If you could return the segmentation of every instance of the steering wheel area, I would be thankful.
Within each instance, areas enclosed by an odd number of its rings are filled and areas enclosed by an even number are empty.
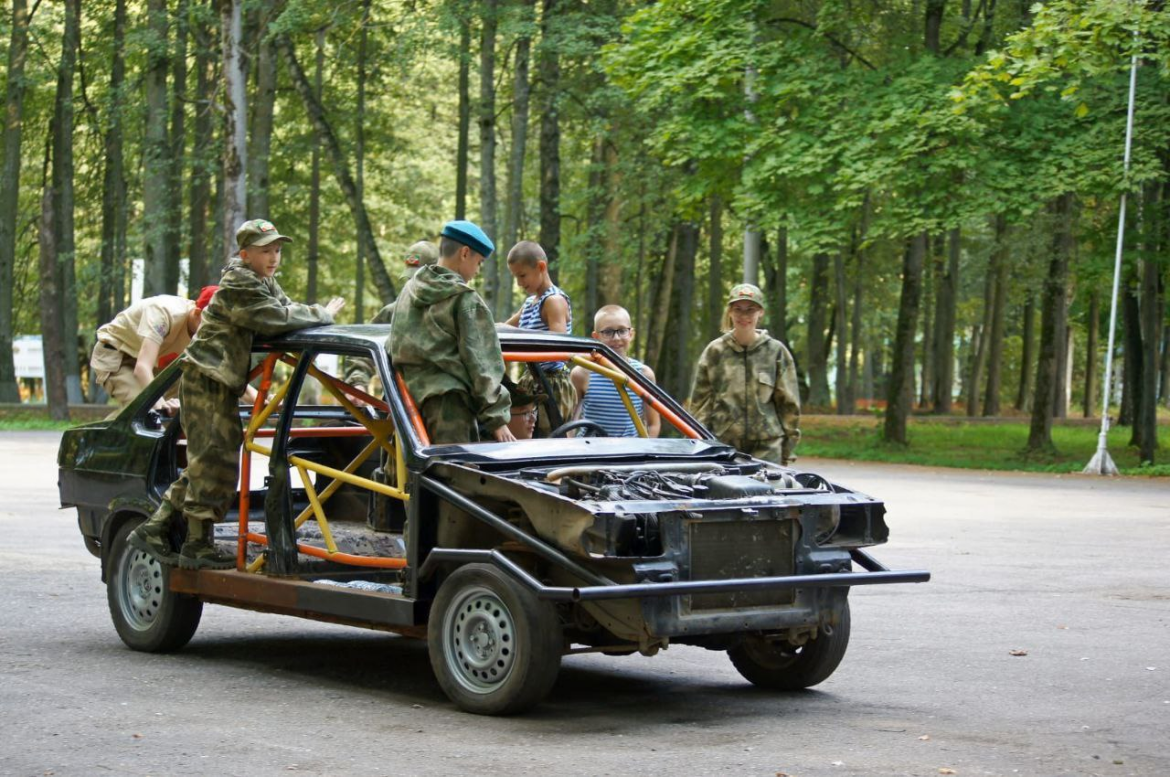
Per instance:
[[[600,424],[592,420],[586,419],[579,419],[564,423],[550,432],[549,438],[567,437],[569,432],[579,429],[588,430],[581,436],[596,436],[601,437],[608,436],[608,431]]]

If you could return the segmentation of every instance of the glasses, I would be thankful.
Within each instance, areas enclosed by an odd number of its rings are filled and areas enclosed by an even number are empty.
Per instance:
[[[612,328],[600,330],[598,334],[607,339],[622,338],[629,337],[632,333],[632,328],[626,327],[620,328]]]
[[[512,417],[527,417],[535,419],[538,412],[536,408],[533,408],[528,410],[517,411],[513,410],[511,413]]]

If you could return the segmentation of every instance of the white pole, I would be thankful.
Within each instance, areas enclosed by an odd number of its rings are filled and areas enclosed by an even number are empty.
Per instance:
[[[1126,207],[1126,190],[1121,195],[1111,302],[1111,310],[1106,361],[1103,384],[1103,409],[1097,451],[1083,472],[1087,474],[1103,474],[1116,475],[1118,471],[1107,450],[1107,435],[1109,427],[1108,409],[1109,405],[1112,370],[1112,361],[1116,328],[1118,295],[1122,261]],[[1131,62],[1128,109],[1123,168],[1123,181],[1127,186],[1131,155],[1135,105],[1136,81],[1138,62],[1136,47],[1138,31],[1134,30],[1135,50]]]

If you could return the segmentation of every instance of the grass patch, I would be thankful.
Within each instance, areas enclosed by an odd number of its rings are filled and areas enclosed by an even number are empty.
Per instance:
[[[802,420],[802,439],[797,452],[805,456],[976,469],[1062,473],[1080,473],[1096,450],[1099,428],[1083,426],[1057,426],[1052,429],[1056,453],[1026,455],[1024,450],[1029,430],[1028,423],[973,424],[912,419],[908,429],[909,445],[905,447],[887,445],[880,440],[880,424],[876,419],[862,418],[842,423],[840,419],[822,423],[813,417]],[[1142,467],[1136,449],[1127,446],[1132,430],[1123,427],[1110,430],[1108,441],[1109,452],[1123,475],[1170,476],[1170,429],[1159,427],[1159,440],[1163,463]]]
[[[20,416],[16,417],[0,417],[0,431],[63,431],[84,422],[79,420],[65,421],[56,421],[46,417],[28,416]]]

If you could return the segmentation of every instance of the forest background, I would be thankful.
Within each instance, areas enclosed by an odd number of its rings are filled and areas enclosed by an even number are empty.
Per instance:
[[[609,302],[630,308],[638,334],[634,349],[671,393],[685,398],[699,352],[717,334],[729,286],[745,278],[765,288],[770,333],[789,343],[799,364],[806,410],[850,413],[883,407],[882,439],[904,445],[909,413],[1030,414],[1029,451],[1051,452],[1053,418],[1099,414],[1119,198],[1129,196],[1115,372],[1109,391],[1143,461],[1155,461],[1157,407],[1170,401],[1170,330],[1165,292],[1170,241],[1170,92],[1167,88],[1170,18],[1160,2],[983,0],[666,0],[650,5],[619,0],[85,0],[13,0],[0,32],[8,42],[0,213],[0,402],[18,399],[10,347],[13,333],[43,335],[48,404],[57,417],[96,393],[84,369],[95,330],[129,302],[132,261],[140,260],[144,295],[213,283],[231,252],[234,229],[245,217],[268,217],[293,236],[279,280],[293,299],[348,298],[343,320],[362,321],[398,292],[402,251],[452,218],[474,218],[501,247],[476,282],[501,321],[521,303],[501,256],[518,239],[536,239],[547,249],[555,279],[574,299],[574,333],[589,334],[593,311]],[[1133,55],[1140,59],[1132,168],[1122,174],[1128,70]]]

